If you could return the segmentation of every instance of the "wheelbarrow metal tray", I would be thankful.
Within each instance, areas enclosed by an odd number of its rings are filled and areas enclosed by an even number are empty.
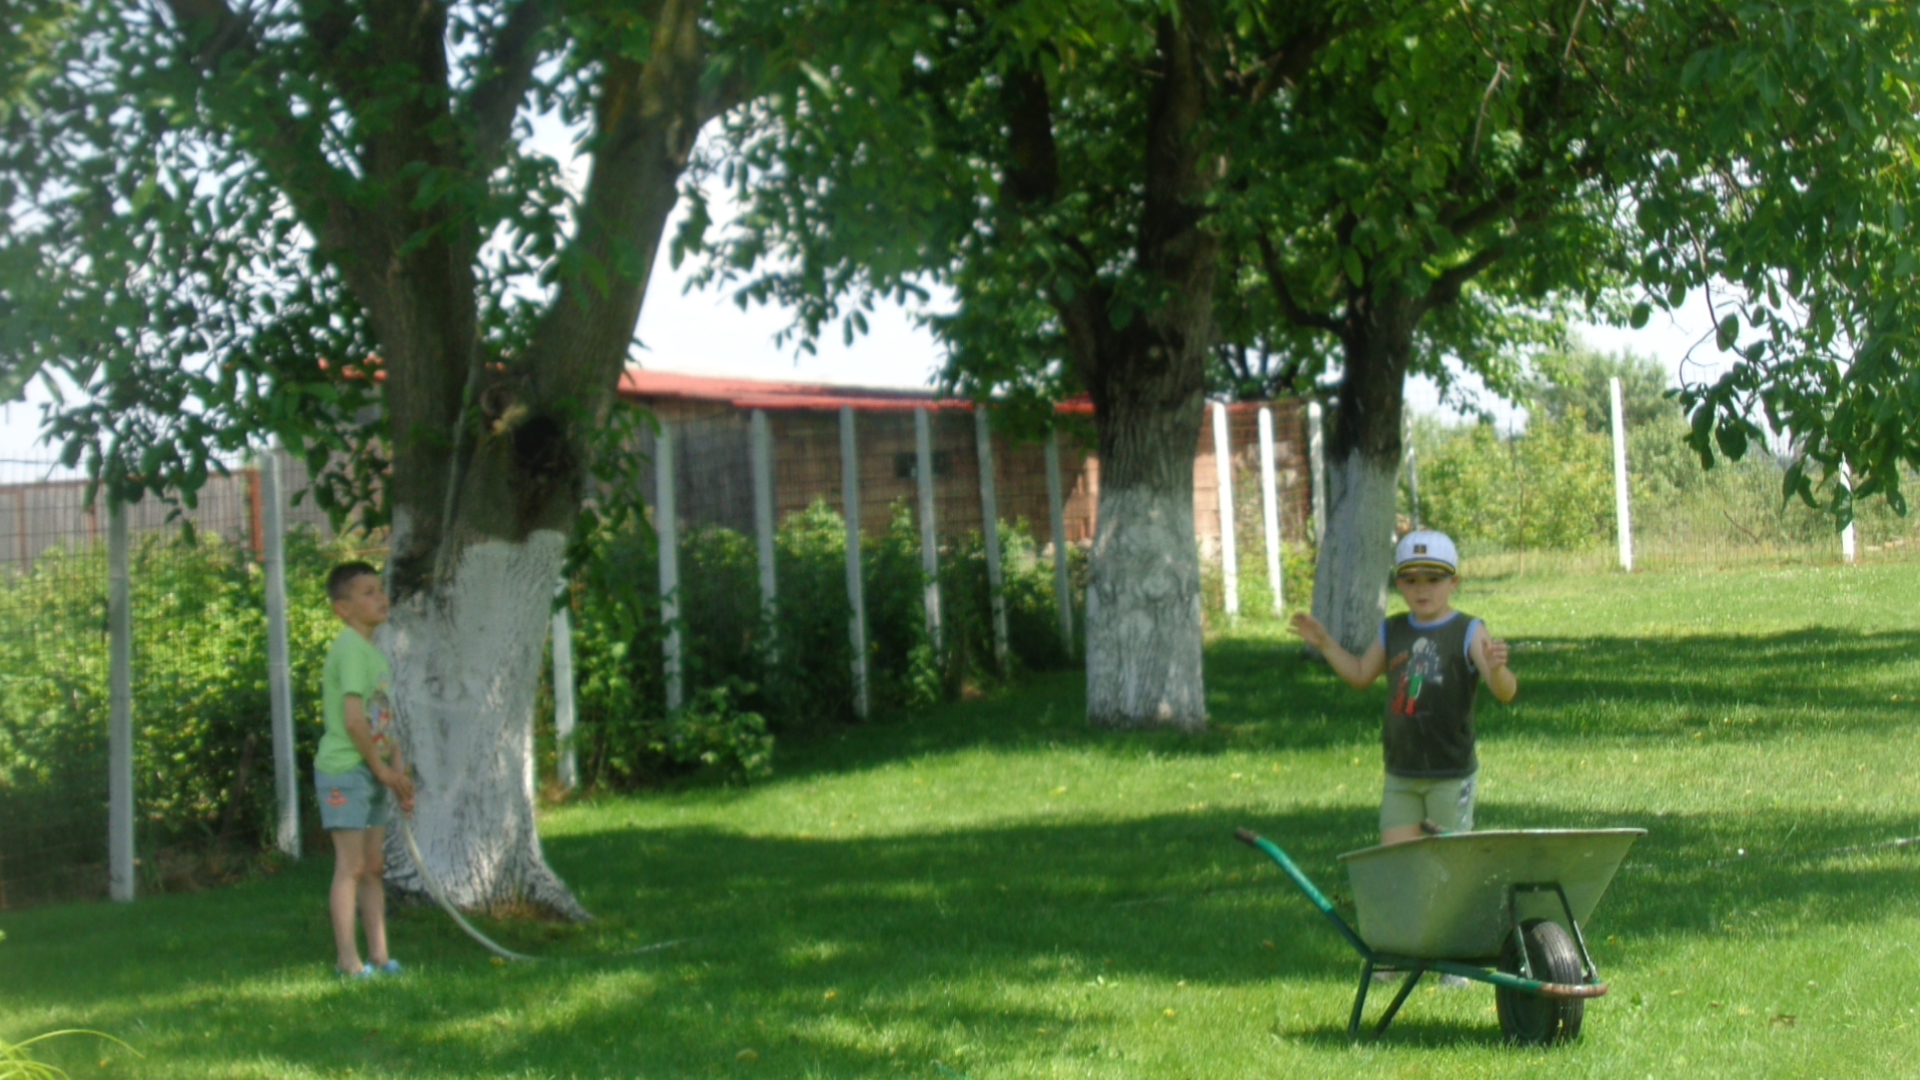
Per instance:
[[[1510,886],[1559,885],[1575,921],[1585,924],[1632,845],[1646,833],[1641,829],[1622,829],[1489,831],[1442,835],[1399,844],[1372,847],[1338,856],[1348,866],[1360,937],[1376,952],[1417,959],[1483,961],[1497,957],[1516,919],[1540,917],[1565,922],[1558,897],[1514,892],[1515,912],[1507,909]]]

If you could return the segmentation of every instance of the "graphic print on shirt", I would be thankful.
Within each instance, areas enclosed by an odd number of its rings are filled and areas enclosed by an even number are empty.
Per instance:
[[[382,761],[390,759],[391,749],[389,735],[393,713],[387,691],[387,681],[383,678],[366,701],[367,719],[376,753]]]
[[[1442,663],[1436,643],[1430,638],[1420,637],[1413,642],[1404,663],[1393,665],[1400,669],[1390,710],[1393,714],[1408,717],[1415,716],[1419,696],[1429,683],[1437,687],[1443,683]]]

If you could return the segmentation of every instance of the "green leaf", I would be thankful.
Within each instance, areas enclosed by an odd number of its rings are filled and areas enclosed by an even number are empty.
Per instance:
[[[1632,310],[1629,321],[1631,328],[1638,330],[1644,328],[1649,322],[1652,308],[1649,303],[1643,301],[1636,304]]]
[[[827,75],[811,62],[806,60],[801,60],[798,65],[809,81],[824,93],[831,94],[834,90],[833,82]]]
[[[1722,351],[1731,351],[1738,339],[1739,323],[1736,315],[1728,315],[1721,319],[1716,328],[1716,341],[1718,348]]]

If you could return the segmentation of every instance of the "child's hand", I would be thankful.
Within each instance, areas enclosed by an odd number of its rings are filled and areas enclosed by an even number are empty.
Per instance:
[[[413,782],[406,774],[389,766],[384,768],[379,779],[394,795],[402,812],[411,813],[415,800],[415,790]]]
[[[1486,649],[1486,656],[1490,671],[1506,667],[1509,661],[1510,651],[1508,643],[1502,640],[1495,639],[1488,642]]]
[[[1307,612],[1301,612],[1292,617],[1291,626],[1295,633],[1316,649],[1324,651],[1330,636],[1324,625]]]

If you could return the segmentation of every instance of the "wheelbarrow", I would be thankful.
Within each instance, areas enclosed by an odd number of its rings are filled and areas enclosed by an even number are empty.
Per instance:
[[[1424,974],[1434,972],[1493,985],[1502,1030],[1512,1044],[1549,1045],[1578,1037],[1587,1000],[1607,993],[1581,931],[1627,853],[1646,830],[1624,829],[1491,831],[1434,835],[1410,842],[1373,847],[1340,855],[1350,874],[1357,930],[1278,845],[1242,828],[1234,836],[1270,857],[1357,951],[1363,961],[1348,1028],[1350,1038],[1359,1038],[1369,990],[1377,971],[1405,971],[1397,992],[1373,1029],[1374,1039],[1383,1034]]]

